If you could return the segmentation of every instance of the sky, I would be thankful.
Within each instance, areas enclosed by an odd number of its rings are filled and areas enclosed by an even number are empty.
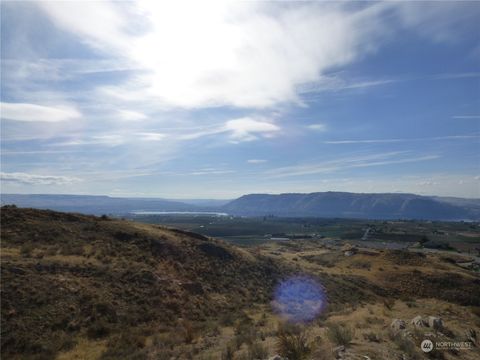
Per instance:
[[[480,198],[480,2],[236,2],[208,1],[56,2],[1,1],[1,193],[94,194],[127,197],[202,198],[228,199],[251,193],[314,192],[318,191],[393,192]]]

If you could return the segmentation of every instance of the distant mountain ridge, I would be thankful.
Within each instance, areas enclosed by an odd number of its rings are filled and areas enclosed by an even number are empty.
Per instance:
[[[433,197],[408,194],[387,193],[383,194],[367,194],[340,192],[318,192],[309,194],[295,193],[288,193],[276,195],[262,194],[255,194],[245,195],[231,202],[222,208],[231,215],[252,216],[262,216],[269,215],[291,217],[297,216],[304,217],[327,217],[381,219],[413,219],[436,220],[480,220],[480,199],[468,199]]]
[[[20,207],[28,207],[42,209],[48,209],[58,211],[74,212],[97,215],[106,214],[122,214],[129,213],[133,211],[198,211],[200,208],[194,205],[164,199],[152,198],[126,198],[103,196],[82,195],[38,194],[1,194],[1,205],[14,204]]]
[[[124,198],[104,196],[74,195],[20,194],[1,194],[1,205],[14,204],[20,207],[28,207],[98,215],[105,214],[126,214],[135,211],[198,212],[223,212],[238,216],[263,216],[272,215],[282,217],[309,217],[379,219],[408,219],[457,221],[462,220],[480,220],[480,199],[469,199],[450,197],[424,196],[412,194],[394,193],[383,193],[314,192],[316,193],[288,193],[275,195],[265,194],[249,194],[229,202],[208,200],[185,200],[181,201],[153,198]]]

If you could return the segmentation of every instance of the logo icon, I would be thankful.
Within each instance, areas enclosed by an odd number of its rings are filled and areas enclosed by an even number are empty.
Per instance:
[[[420,346],[422,351],[426,353],[427,353],[433,350],[433,342],[430,340],[427,339],[422,341]]]

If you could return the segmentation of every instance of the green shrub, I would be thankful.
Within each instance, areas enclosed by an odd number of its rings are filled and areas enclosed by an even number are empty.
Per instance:
[[[290,360],[301,360],[308,359],[312,351],[311,345],[307,342],[307,337],[305,332],[302,328],[295,326],[284,325],[279,327],[278,334],[277,332],[276,350],[280,355],[289,359]]]
[[[414,342],[407,338],[400,336],[397,335],[393,337],[393,340],[401,352],[406,354],[408,359],[417,360],[415,359],[420,359],[422,358],[418,355],[417,348]]]
[[[346,346],[352,341],[354,334],[353,329],[341,325],[333,323],[335,324],[329,324],[327,328],[326,334],[329,339],[333,343],[337,345],[342,345]]]
[[[253,342],[248,348],[247,354],[249,360],[262,360],[267,358],[268,356],[268,351],[266,347],[259,342]]]

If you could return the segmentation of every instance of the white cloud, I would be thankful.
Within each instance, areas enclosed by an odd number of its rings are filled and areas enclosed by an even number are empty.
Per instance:
[[[74,177],[63,176],[47,175],[40,175],[24,173],[18,172],[10,173],[0,172],[0,180],[2,181],[19,183],[33,185],[62,185],[69,184],[75,182],[81,181],[81,179]]]
[[[115,50],[124,49],[129,44],[123,42],[132,36],[127,33],[128,27],[126,14],[122,14],[120,7],[111,2],[106,1],[92,2],[77,1],[59,2],[53,3],[49,1],[42,1],[37,3],[55,23],[59,27],[67,30],[79,36],[82,41],[99,50],[107,50],[111,51]],[[105,49],[106,45],[109,48]]]
[[[266,163],[267,161],[268,160],[260,159],[250,159],[246,161],[248,162],[247,163],[253,164],[257,164]]]
[[[97,51],[115,55],[124,63],[130,63],[143,70],[143,74],[121,85],[104,88],[109,94],[128,99],[150,98],[166,105],[190,108],[227,105],[239,107],[264,108],[284,102],[301,102],[296,91],[299,85],[319,81],[330,68],[350,63],[367,52],[375,50],[377,41],[385,32],[377,14],[385,6],[376,4],[354,9],[346,4],[318,3],[298,3],[295,7],[279,3],[245,2],[188,2],[188,12],[182,2],[139,2],[126,4],[109,2],[68,2],[54,3],[45,1],[38,4],[57,26],[74,34]]]
[[[118,114],[118,118],[125,121],[135,121],[144,120],[148,117],[144,114],[136,111],[128,110],[120,110],[116,113]]]
[[[178,137],[181,140],[192,140],[207,136],[222,134],[226,134],[232,143],[257,140],[260,138],[269,138],[275,136],[281,129],[279,126],[266,119],[251,117],[245,117],[226,121],[224,124],[207,127],[191,133],[179,134]]]
[[[307,128],[312,129],[310,130],[320,131],[322,132],[327,130],[327,128],[325,124],[318,123],[316,124],[312,124],[307,126]]]
[[[102,135],[95,135],[87,137],[79,138],[57,143],[52,143],[52,146],[75,146],[92,145],[96,145],[115,146],[120,145],[126,142],[127,140],[123,135],[115,134],[106,134]]]
[[[147,141],[158,141],[164,139],[167,135],[162,133],[150,132],[140,132],[142,133],[137,133],[138,137],[139,135],[141,139]]]
[[[234,141],[249,141],[258,139],[258,136],[265,137],[271,137],[275,135],[281,128],[276,125],[266,121],[260,121],[249,117],[234,119],[226,122],[225,127],[226,131],[230,132],[230,138]]]
[[[319,162],[320,163],[312,163],[289,166],[272,169],[267,171],[266,174],[274,178],[275,178],[310,175],[317,174],[326,174],[354,168],[360,168],[398,164],[425,161],[434,160],[440,157],[436,155],[408,156],[407,152],[401,151],[396,151],[394,152],[388,152],[380,154],[370,154],[354,156]]]
[[[10,120],[28,122],[59,122],[77,119],[81,117],[81,113],[75,108],[71,106],[60,105],[54,106],[49,106],[26,103],[13,103],[1,102],[0,106],[1,118]]]

